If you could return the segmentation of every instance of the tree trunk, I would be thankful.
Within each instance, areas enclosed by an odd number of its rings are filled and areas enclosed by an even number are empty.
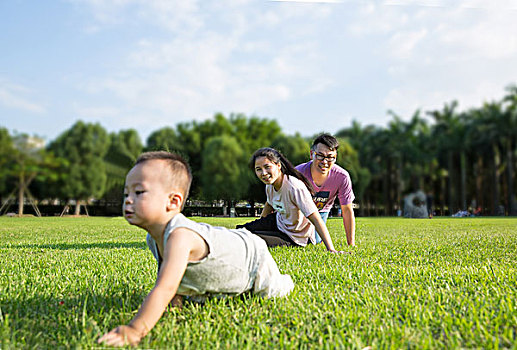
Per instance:
[[[455,213],[455,203],[454,182],[454,175],[453,177],[454,171],[454,165],[453,152],[449,150],[448,155],[448,169],[449,175],[448,173],[449,178],[448,185],[448,203],[449,215],[451,215]]]
[[[386,172],[383,181],[383,186],[384,208],[384,215],[387,216],[389,215],[390,210],[389,210],[391,202],[391,163],[389,159],[386,162]]]
[[[494,142],[492,146],[492,204],[492,215],[499,215],[499,165],[500,167],[499,151],[496,143]]]
[[[81,201],[79,200],[77,200],[76,203],[74,215],[78,216],[80,215]]]
[[[475,199],[477,207],[484,208],[485,208],[485,199],[483,188],[483,157],[479,154],[478,159],[475,168],[475,184],[476,188]]]
[[[396,203],[398,204],[395,206],[401,210],[403,210],[402,199],[402,191],[404,183],[403,178],[403,161],[401,156],[397,163],[397,172],[396,187],[397,191],[396,196]]]
[[[415,181],[415,187],[420,190],[425,190],[425,185],[426,181],[425,180],[425,176],[422,174],[424,173],[421,173],[417,175]],[[432,187],[432,176],[429,176],[429,183]],[[431,174],[433,170],[431,170],[430,173]]]
[[[464,151],[460,151],[460,161],[461,183],[461,209],[463,210],[467,210],[466,188],[467,177],[466,172],[467,172],[466,165],[466,156]]]
[[[447,191],[446,187],[446,181],[447,181],[446,177],[442,174],[440,180],[441,193],[440,194],[441,214],[443,216],[445,216],[446,195]]]
[[[517,210],[514,199],[514,180],[513,157],[512,140],[509,136],[506,141],[506,147],[507,169],[507,187],[508,209],[508,215],[517,215]]]
[[[18,195],[18,214],[20,217],[23,216],[24,212],[24,194],[25,184],[23,171],[19,176]]]
[[[249,199],[250,209],[250,216],[254,217],[255,215],[256,217],[255,210],[255,202],[252,198],[250,201]]]
[[[233,200],[229,200],[227,201],[228,205],[228,214],[231,218],[232,217],[235,215],[235,208],[232,213],[232,209],[234,206],[234,202]]]

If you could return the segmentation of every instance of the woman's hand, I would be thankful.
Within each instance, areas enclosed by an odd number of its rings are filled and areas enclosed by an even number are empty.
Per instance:
[[[103,343],[110,346],[121,347],[127,345],[135,346],[139,343],[143,336],[142,334],[131,326],[120,326],[107,333],[98,339],[97,343]]]

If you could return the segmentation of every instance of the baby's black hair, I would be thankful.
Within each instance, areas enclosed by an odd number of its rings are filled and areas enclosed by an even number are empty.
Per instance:
[[[188,196],[189,192],[192,181],[192,173],[189,165],[181,156],[177,154],[164,151],[154,151],[142,153],[137,159],[135,165],[143,163],[150,160],[163,160],[167,162],[172,173],[173,185],[177,187],[184,192],[184,204]]]

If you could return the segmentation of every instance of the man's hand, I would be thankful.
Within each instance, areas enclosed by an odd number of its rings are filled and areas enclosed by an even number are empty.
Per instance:
[[[107,333],[98,339],[97,343],[103,343],[110,346],[121,347],[127,345],[136,346],[140,341],[142,337],[142,334],[131,326],[120,326]]]

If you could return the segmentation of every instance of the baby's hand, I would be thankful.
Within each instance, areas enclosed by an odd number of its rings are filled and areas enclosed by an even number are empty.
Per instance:
[[[140,333],[131,326],[120,326],[107,333],[98,339],[97,343],[103,343],[110,346],[121,347],[127,345],[135,346],[139,343],[142,337]]]

